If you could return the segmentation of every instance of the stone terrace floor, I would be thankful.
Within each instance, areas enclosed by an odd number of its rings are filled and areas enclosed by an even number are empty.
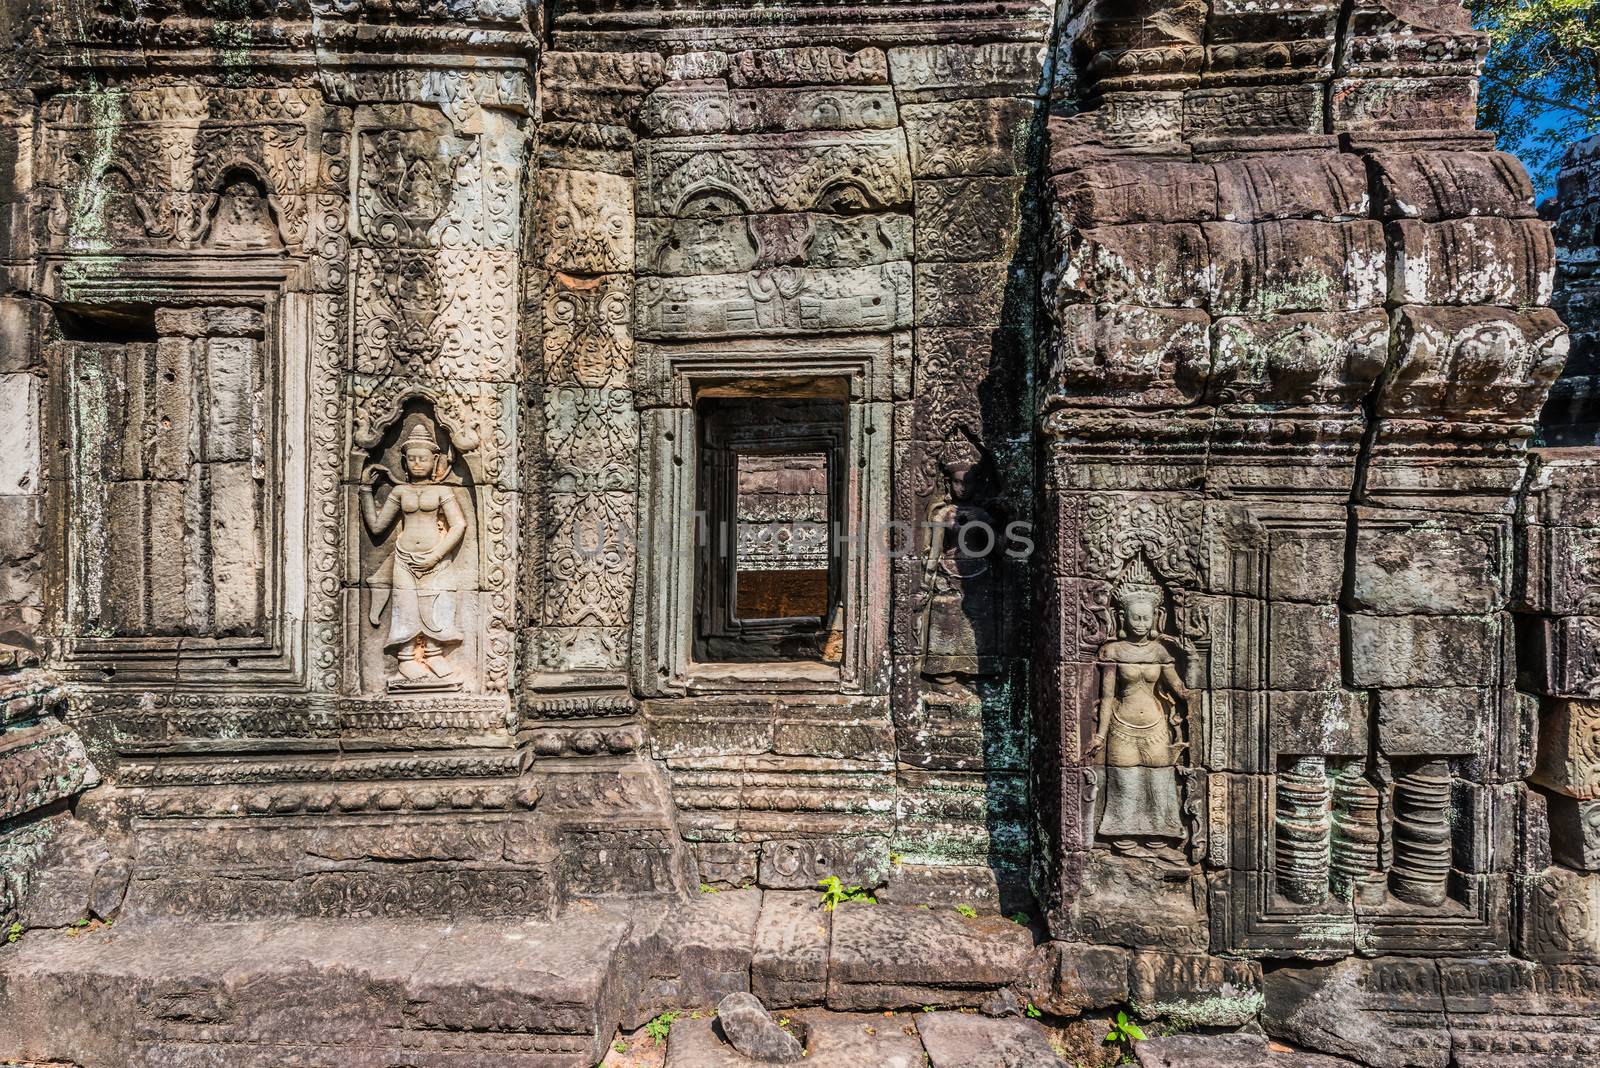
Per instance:
[[[809,1036],[807,1064],[840,1068],[930,1064],[935,1068],[1024,1068],[1115,1063],[1119,1052],[1104,1043],[1105,1013],[1077,1021],[1027,1020],[1017,997],[1035,942],[1030,929],[997,916],[967,917],[950,908],[850,904],[826,913],[814,893],[747,890],[705,895],[682,905],[640,904],[624,909],[577,906],[555,923],[483,922],[448,924],[372,919],[215,923],[128,920],[79,932],[29,931],[13,946],[0,945],[0,1060],[115,1068],[585,1068],[595,1065],[709,1068],[750,1064],[720,1038],[710,1011],[726,993],[747,989]],[[1342,1063],[1326,1057],[1272,1052],[1260,1036],[1179,1036],[1137,1044],[1139,1065],[1325,1067]],[[664,1047],[643,1031],[648,1021],[677,1011]]]

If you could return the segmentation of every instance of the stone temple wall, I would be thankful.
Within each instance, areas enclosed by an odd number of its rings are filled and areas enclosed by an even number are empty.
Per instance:
[[[0,638],[19,647],[0,752],[0,919],[49,928],[90,913],[136,931],[166,924],[562,920],[694,900],[703,891],[804,891],[833,874],[893,905],[956,905],[1033,917],[1037,948],[1019,988],[1052,1015],[1128,1002],[1145,1015],[1230,1027],[1258,1018],[1276,1035],[1376,1064],[1486,1064],[1510,1050],[1600,1053],[1594,766],[1600,475],[1583,449],[1528,449],[1569,342],[1552,302],[1556,249],[1522,168],[1473,125],[1482,40],[1453,0],[1213,2],[750,4],[263,4],[248,17],[205,0],[67,5],[9,5],[0,115],[7,284],[0,305]],[[700,525],[731,499],[738,454],[824,454],[832,532],[827,611],[814,624],[740,620]],[[867,1010],[900,979],[856,963],[847,997],[816,976],[811,998]],[[605,993],[613,1022],[669,1006],[656,997]],[[1563,179],[1563,234],[1585,219],[1578,164]],[[677,978],[666,933],[648,943],[651,981]],[[1584,303],[1569,252],[1566,314]]]
[[[1554,306],[1572,330],[1572,350],[1561,376],[1554,385],[1539,422],[1539,444],[1556,447],[1595,445],[1600,428],[1595,387],[1600,368],[1596,337],[1600,327],[1600,219],[1600,138],[1591,138],[1570,147],[1563,159],[1556,196],[1549,206],[1557,248],[1558,274]]]

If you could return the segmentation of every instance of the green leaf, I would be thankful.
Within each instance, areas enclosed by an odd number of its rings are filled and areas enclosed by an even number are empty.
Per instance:
[[[1146,1034],[1138,1024],[1134,1023],[1128,1023],[1124,1029],[1129,1036],[1135,1040],[1142,1041],[1146,1039]]]

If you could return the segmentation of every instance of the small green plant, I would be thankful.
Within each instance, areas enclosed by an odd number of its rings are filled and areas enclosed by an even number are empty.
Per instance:
[[[625,1054],[628,1050],[627,1042],[619,1038],[614,1042],[612,1047],[614,1051],[620,1054]]]
[[[1029,926],[1029,918],[1024,912],[1018,912],[1013,914],[1008,918],[1014,923],[1023,926]]]
[[[1025,1015],[1029,1018],[1037,1019],[1043,1015],[1040,1009],[1033,1002],[1029,1001],[1025,1004]]]
[[[845,887],[837,876],[827,876],[816,884],[822,889],[822,903],[825,910],[832,911],[840,904],[850,902],[875,903],[875,899],[859,886]]]
[[[14,922],[7,928],[5,937],[7,944],[15,944],[20,938],[24,929],[20,922]]]
[[[1103,1041],[1107,1043],[1131,1043],[1144,1040],[1147,1036],[1141,1026],[1129,1018],[1125,1012],[1119,1010],[1115,1020],[1109,1026],[1109,1030]]]
[[[925,1013],[931,1013],[935,1011],[935,1007],[931,1005],[923,1005],[921,1011]]]
[[[661,1013],[645,1024],[644,1029],[648,1037],[658,1044],[665,1043],[669,1035],[672,1024],[680,1015],[675,1010]]]
[[[954,907],[958,913],[967,918],[976,918],[977,912],[973,906],[966,904],[959,904]]]
[[[700,892],[703,894],[715,894],[720,892],[718,888],[714,887],[707,883],[700,883]]]

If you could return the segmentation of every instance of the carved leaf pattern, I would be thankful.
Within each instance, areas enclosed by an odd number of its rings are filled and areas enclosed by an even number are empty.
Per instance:
[[[356,371],[372,374],[408,373],[425,377],[507,381],[515,378],[515,257],[511,253],[488,250],[443,250],[431,252],[361,249],[358,253],[353,301],[356,323],[354,355]]]
[[[1124,565],[1142,553],[1163,580],[1192,586],[1197,581],[1201,567],[1201,540],[1204,511],[1200,501],[1155,502],[1143,499],[1093,495],[1085,508],[1082,537],[1087,566],[1092,574],[1112,581],[1119,577]]]
[[[633,343],[630,325],[632,302],[632,282],[624,276],[580,280],[554,274],[544,293],[544,358],[546,381],[555,385],[573,384],[593,388],[628,386],[633,357]]]
[[[632,493],[608,492],[603,493],[551,494],[546,546],[546,599],[544,605],[544,623],[553,626],[624,626],[628,622],[631,604],[635,519]]]

